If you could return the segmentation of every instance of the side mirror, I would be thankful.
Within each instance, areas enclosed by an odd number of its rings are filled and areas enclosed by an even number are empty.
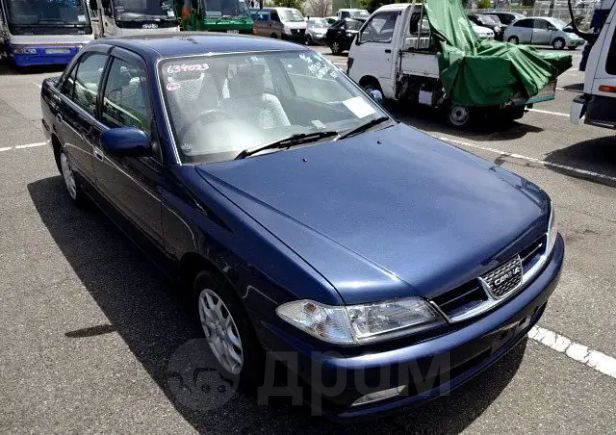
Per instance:
[[[117,156],[144,157],[152,154],[151,142],[149,137],[141,130],[134,128],[113,128],[102,133],[101,138],[101,144],[103,149],[110,154]]]

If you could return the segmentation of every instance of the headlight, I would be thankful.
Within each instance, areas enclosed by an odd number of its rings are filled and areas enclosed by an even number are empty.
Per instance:
[[[276,311],[281,318],[300,329],[322,340],[337,344],[357,344],[389,337],[397,333],[405,333],[444,321],[424,299],[416,297],[412,297],[379,303],[345,306],[331,306],[308,300],[293,301],[279,306]]]
[[[284,27],[283,29],[283,33],[287,35],[291,35],[292,34],[292,30],[290,28]]]
[[[547,237],[547,248],[546,253],[550,253],[554,247],[556,242],[558,233],[557,222],[553,204],[551,204],[549,223]]]
[[[26,47],[24,48],[16,48],[14,51],[14,53],[19,54],[37,54],[37,50],[36,48]]]

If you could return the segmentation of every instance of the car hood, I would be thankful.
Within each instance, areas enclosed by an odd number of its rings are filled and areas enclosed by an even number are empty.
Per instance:
[[[546,194],[533,184],[497,166],[404,125],[397,125],[332,143],[323,143],[234,161],[200,165],[195,168],[202,177],[294,251],[333,285],[346,303],[361,303],[413,294],[432,297],[474,278],[535,240],[547,229],[549,202]]]

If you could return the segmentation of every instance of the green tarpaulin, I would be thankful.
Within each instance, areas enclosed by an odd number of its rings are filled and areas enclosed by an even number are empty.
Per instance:
[[[432,31],[440,44],[439,65],[442,83],[451,100],[458,104],[466,106],[493,106],[506,103],[516,96],[529,98],[535,96],[542,88],[572,65],[571,56],[567,54],[557,54],[538,51],[532,47],[488,40],[479,40],[463,8],[460,0],[423,0]]]

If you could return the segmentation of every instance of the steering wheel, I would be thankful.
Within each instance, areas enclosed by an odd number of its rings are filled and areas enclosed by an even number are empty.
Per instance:
[[[202,125],[207,122],[212,122],[218,120],[231,120],[235,118],[229,113],[221,109],[214,108],[203,111],[199,113],[186,123],[178,133],[178,138],[179,136],[181,142],[184,142],[184,138],[189,131],[197,125]]]

